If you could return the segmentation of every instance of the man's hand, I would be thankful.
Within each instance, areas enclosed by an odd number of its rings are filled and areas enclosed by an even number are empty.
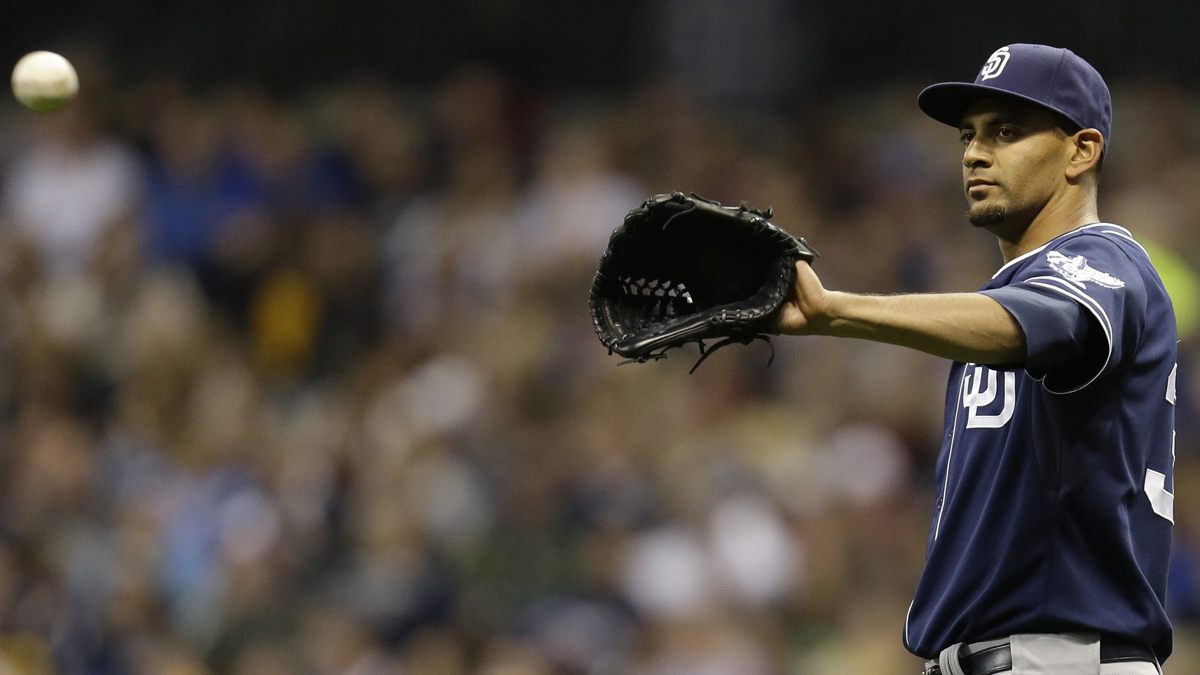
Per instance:
[[[782,334],[801,335],[823,334],[832,320],[832,309],[833,293],[825,289],[809,264],[804,261],[796,261],[796,281],[789,297],[780,310],[779,330]]]

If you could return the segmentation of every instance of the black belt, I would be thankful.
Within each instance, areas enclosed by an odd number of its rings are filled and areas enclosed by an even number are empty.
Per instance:
[[[1013,669],[1010,644],[1006,643],[987,647],[973,653],[968,645],[963,647],[960,659],[965,675],[992,675]],[[1102,664],[1129,662],[1146,662],[1157,663],[1153,650],[1142,643],[1122,638],[1103,637],[1100,646],[1100,660]],[[942,675],[940,666],[935,659],[926,663],[924,675]]]

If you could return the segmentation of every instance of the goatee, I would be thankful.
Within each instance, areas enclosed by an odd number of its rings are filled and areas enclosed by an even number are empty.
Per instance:
[[[1003,205],[995,204],[989,204],[977,210],[972,209],[968,210],[967,217],[970,223],[977,227],[989,227],[1003,224],[1008,220],[1009,214],[1007,209]]]

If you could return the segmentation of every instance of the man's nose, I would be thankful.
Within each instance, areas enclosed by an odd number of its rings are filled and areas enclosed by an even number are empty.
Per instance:
[[[990,166],[991,162],[991,155],[977,137],[969,142],[964,151],[963,162],[964,166],[968,168],[985,167]]]

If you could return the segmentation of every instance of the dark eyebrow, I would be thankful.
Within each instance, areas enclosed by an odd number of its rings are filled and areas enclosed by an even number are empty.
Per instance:
[[[991,120],[991,124],[996,125],[1014,124],[1015,125],[1023,125],[1027,123],[1027,118],[1018,114],[1004,113],[1005,114],[1000,114]]]
[[[1008,124],[1020,126],[1026,125],[1028,122],[1027,118],[1017,113],[1006,112],[987,117],[983,119],[983,126],[999,126]],[[975,130],[973,126],[964,123],[959,126],[960,133],[961,131]]]

